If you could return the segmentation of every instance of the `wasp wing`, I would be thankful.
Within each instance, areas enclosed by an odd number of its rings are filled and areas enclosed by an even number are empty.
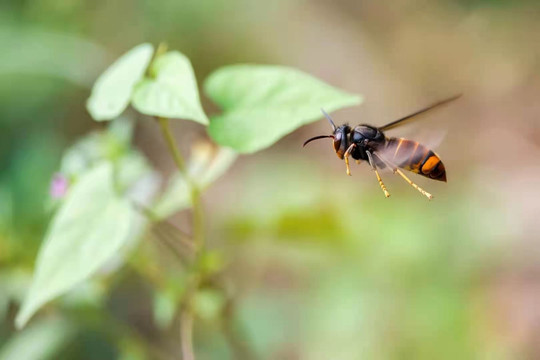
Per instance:
[[[382,131],[386,131],[402,125],[408,122],[419,119],[419,115],[423,114],[435,108],[443,105],[453,101],[457,99],[463,95],[459,94],[450,98],[440,101],[418,111],[409,115],[389,123],[378,128]]]

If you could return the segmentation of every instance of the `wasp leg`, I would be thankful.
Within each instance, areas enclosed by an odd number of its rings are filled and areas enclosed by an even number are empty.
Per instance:
[[[423,189],[416,184],[411,180],[395,165],[391,163],[376,153],[375,154],[376,156],[388,166],[393,169],[393,172],[398,174],[408,183],[414,188],[416,189],[430,200],[433,198],[433,195]]]
[[[386,187],[383,182],[379,174],[375,164],[372,157],[371,153],[368,151],[366,151],[370,165],[371,165],[372,169],[375,173],[380,186],[386,198],[390,197],[390,193],[388,192]]]
[[[356,164],[360,164],[361,162],[361,160],[355,160]]]
[[[413,187],[416,189],[430,200],[433,198],[433,195],[423,189],[409,179],[400,169],[396,168],[395,171]]]
[[[356,146],[354,143],[350,145],[344,154],[344,158],[346,165],[346,169],[347,175],[351,176],[349,161],[349,156]]]

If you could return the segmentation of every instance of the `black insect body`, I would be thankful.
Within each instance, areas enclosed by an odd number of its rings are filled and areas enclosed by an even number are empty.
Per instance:
[[[350,175],[349,157],[355,159],[358,163],[363,160],[368,162],[373,170],[386,197],[390,196],[377,170],[388,167],[398,174],[410,184],[429,199],[432,199],[432,195],[421,188],[409,179],[400,169],[407,170],[432,179],[446,182],[446,173],[444,165],[438,155],[428,148],[418,142],[401,138],[387,138],[383,132],[403,124],[408,120],[435,107],[457,99],[459,95],[432,105],[424,109],[380,127],[363,124],[352,128],[347,124],[337,127],[329,115],[323,110],[321,110],[330,123],[333,129],[333,134],[317,136],[307,140],[304,146],[310,142],[322,138],[332,138],[334,150],[339,158],[345,160],[348,175]]]

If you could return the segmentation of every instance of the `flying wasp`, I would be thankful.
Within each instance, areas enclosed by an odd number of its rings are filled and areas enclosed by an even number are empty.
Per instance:
[[[415,141],[402,138],[386,137],[384,132],[402,125],[411,120],[415,117],[432,109],[455,100],[462,95],[458,95],[431,105],[414,113],[379,127],[363,124],[357,126],[353,128],[347,124],[337,127],[331,117],[322,109],[320,109],[333,128],[333,134],[316,136],[307,140],[302,146],[305,146],[312,141],[324,138],[332,138],[334,150],[339,158],[345,161],[347,175],[351,175],[349,161],[350,156],[359,163],[363,160],[368,162],[375,174],[385,197],[391,196],[379,175],[378,169],[390,168],[394,173],[399,175],[408,183],[429,199],[433,198],[432,194],[426,191],[409,179],[401,169],[410,171],[434,180],[447,182],[445,167],[439,156],[429,148]]]

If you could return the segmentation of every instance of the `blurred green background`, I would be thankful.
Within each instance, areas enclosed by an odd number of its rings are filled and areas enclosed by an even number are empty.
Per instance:
[[[540,359],[540,289],[539,214],[540,97],[540,4],[534,1],[488,0],[309,1],[187,0],[90,1],[74,0],[3,0],[0,4],[0,322],[0,359],[178,359],[178,328],[168,321],[167,291],[182,281],[181,269],[155,269],[155,259],[167,258],[167,252],[151,235],[116,274],[102,274],[43,309],[23,332],[14,330],[13,320],[28,285],[37,252],[51,215],[48,191],[51,177],[58,168],[63,150],[89,131],[103,128],[87,114],[84,103],[97,76],[117,57],[138,43],[165,41],[191,58],[199,82],[215,68],[232,63],[280,64],[299,68],[337,87],[365,95],[364,105],[334,113],[335,122],[383,124],[457,92],[466,94],[457,104],[432,114],[429,121],[394,130],[391,134],[428,142],[434,131],[447,133],[438,150],[448,170],[448,185],[412,178],[436,196],[430,203],[392,173],[381,174],[393,197],[385,199],[367,165],[353,166],[351,178],[324,140],[302,150],[301,143],[309,137],[330,132],[324,120],[298,130],[267,150],[241,158],[204,196],[210,247],[220,251],[230,286],[237,295],[231,320],[235,329],[232,341],[214,310],[222,303],[210,290],[200,296],[194,338],[199,359],[233,359],[243,352],[231,350],[231,343],[263,359]],[[152,119],[138,117],[134,143],[160,172],[171,175],[174,166]],[[205,136],[202,126],[181,121],[174,124],[181,148],[187,150],[191,141]],[[182,212],[171,220],[182,228],[189,222]],[[218,110],[204,96],[203,105],[209,114]]]

